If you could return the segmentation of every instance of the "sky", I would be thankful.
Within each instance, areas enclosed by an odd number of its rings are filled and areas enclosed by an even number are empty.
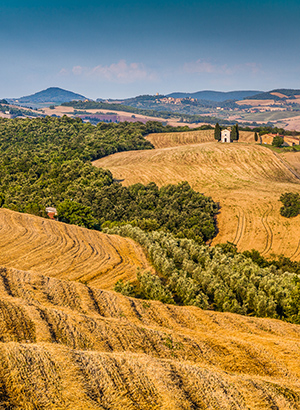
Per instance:
[[[20,97],[51,87],[59,87],[79,93],[89,98],[123,98],[146,94],[166,94],[177,91],[192,92],[203,90],[229,91],[234,90],[269,90],[277,88],[287,88],[300,89],[300,0],[192,0],[150,0],[146,2],[134,0],[91,0],[87,1],[65,0],[40,1],[32,0],[0,0],[0,98]]]

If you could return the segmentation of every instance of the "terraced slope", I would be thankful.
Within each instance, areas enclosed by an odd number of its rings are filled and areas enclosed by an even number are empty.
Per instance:
[[[174,147],[182,145],[186,145],[197,144],[207,142],[214,142],[214,130],[200,130],[196,131],[169,133],[163,133],[151,134],[146,138],[157,148],[161,148]],[[254,143],[254,133],[252,132],[240,131],[240,142]]]
[[[237,315],[205,311],[195,307],[183,307],[164,305],[159,302],[136,300],[113,293],[86,286],[77,282],[66,281],[8,268],[0,268],[0,403],[2,409],[18,410],[49,409],[113,409],[166,409],[170,410],[217,409],[227,410],[300,409],[300,326],[274,320],[245,317]]]
[[[169,183],[175,183],[186,180],[196,190],[211,196],[215,201],[220,203],[221,209],[218,219],[218,226],[219,232],[212,244],[230,241],[238,245],[238,250],[257,249],[264,255],[277,254],[281,253],[296,260],[300,260],[300,243],[299,239],[300,223],[300,216],[289,220],[280,216],[279,211],[281,204],[279,200],[280,194],[287,191],[300,192],[300,180],[293,174],[284,161],[270,150],[262,146],[242,143],[228,144],[222,144],[214,142],[208,142],[200,144],[174,146],[147,151],[119,153],[94,162],[96,166],[107,168],[111,171],[116,179],[121,180],[123,184],[128,185],[139,182],[146,183],[153,181],[160,186]],[[158,136],[151,136],[158,146],[160,138],[166,145],[170,134]],[[175,133],[173,138],[179,138]]]
[[[26,214],[22,214],[1,208],[0,213],[0,265],[41,273],[46,275],[64,279],[81,281],[103,289],[113,288],[116,281],[121,278],[135,280],[137,267],[144,269],[151,269],[141,247],[131,240],[114,235],[108,235],[95,231],[41,218]]]

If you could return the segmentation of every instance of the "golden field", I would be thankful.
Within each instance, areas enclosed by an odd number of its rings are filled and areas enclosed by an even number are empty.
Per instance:
[[[4,267],[0,271],[0,408],[19,410],[52,409],[89,409],[113,409],[177,410],[212,409],[229,410],[300,409],[300,327],[276,320],[245,317],[233,314],[204,311],[195,307],[181,307],[161,304],[160,302],[137,300],[82,284]]]
[[[295,260],[300,260],[300,242],[299,238],[300,224],[300,216],[290,219],[282,217],[279,212],[281,204],[279,198],[281,194],[288,191],[300,193],[300,181],[291,171],[296,170],[295,165],[289,164],[288,159],[274,153],[266,147],[251,143],[254,139],[253,133],[243,133],[238,143],[222,144],[213,141],[213,131],[195,131],[186,133],[158,134],[151,135],[147,138],[156,146],[156,150],[124,152],[115,154],[95,161],[94,165],[109,169],[117,180],[121,180],[123,185],[130,185],[137,182],[146,183],[153,181],[160,186],[170,183],[176,183],[187,180],[194,189],[211,197],[222,206],[218,218],[218,236],[213,240],[213,244],[229,241],[235,243],[240,251],[254,248],[269,257],[272,253],[283,254]],[[293,158],[294,162],[300,161],[300,152],[297,159]]]
[[[15,212],[0,208],[0,264],[5,266],[70,280],[75,280],[91,284],[95,287],[104,289],[112,288],[118,279],[135,280],[137,268],[152,270],[141,247],[130,239],[120,237],[116,235],[107,235],[103,233],[34,216]]]
[[[209,410],[300,410],[300,326],[277,320],[242,316],[237,314],[206,311],[190,306],[177,306],[125,297],[110,290],[118,279],[134,280],[137,268],[152,270],[141,247],[131,240],[0,208],[0,410]],[[188,180],[194,188],[210,195],[221,203],[221,212],[218,216],[219,233],[214,242],[234,241],[240,249],[260,248],[266,256],[277,249],[299,260],[299,217],[287,221],[279,215],[279,194],[288,190],[300,192],[299,181],[289,169],[296,169],[297,158],[280,157],[264,147],[250,144],[254,134],[243,135],[244,142],[224,145],[211,141],[209,132],[188,133],[189,142],[184,135],[160,134],[149,137],[158,148],[154,150],[127,152],[104,158],[96,163],[112,170],[114,176],[126,183],[156,181],[159,185]]]

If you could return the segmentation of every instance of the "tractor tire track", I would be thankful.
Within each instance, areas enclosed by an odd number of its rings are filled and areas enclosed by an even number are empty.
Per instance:
[[[297,246],[297,247],[295,251],[290,257],[291,258],[295,258],[299,255],[300,251],[300,239]]]
[[[240,209],[238,211],[238,222],[235,237],[233,241],[234,245],[238,245],[241,240],[242,237],[245,229],[245,216],[244,212]]]
[[[273,206],[271,205],[264,213],[261,219],[262,224],[266,232],[266,236],[267,238],[265,247],[261,253],[263,255],[268,253],[272,247],[273,243],[273,232],[270,226],[268,221],[268,217],[271,213],[273,210]]]

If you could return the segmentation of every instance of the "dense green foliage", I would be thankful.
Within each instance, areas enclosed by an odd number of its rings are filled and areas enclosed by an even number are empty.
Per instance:
[[[255,142],[258,142],[258,135],[256,131],[254,135]]]
[[[273,138],[272,145],[272,146],[277,147],[281,147],[284,141],[282,137],[280,136],[276,136]]]
[[[60,221],[68,223],[86,227],[91,229],[92,228],[97,228],[98,224],[97,220],[92,216],[91,208],[76,202],[68,199],[60,203],[57,208],[57,215]]]
[[[286,193],[285,193],[280,196],[280,200],[283,204],[283,205],[280,209],[280,214],[285,217],[289,217],[288,218],[297,216],[300,212],[300,195],[297,193],[288,192]]]
[[[238,124],[236,124],[232,127],[231,134],[231,140],[236,141],[240,140],[239,139],[239,129]]]
[[[9,105],[7,105],[5,103],[5,100],[2,100],[0,102],[0,112],[6,113],[6,112],[10,114],[13,118],[20,117],[24,117],[28,116],[35,117],[45,117],[44,115],[30,110],[28,110],[21,108],[13,107]]]
[[[148,133],[147,127],[142,124],[101,124],[97,127],[87,124],[83,124],[81,120],[75,120],[65,117],[59,119],[47,118],[32,119],[0,120],[0,190],[4,197],[4,206],[18,211],[30,212],[43,215],[45,206],[56,206],[65,199],[73,199],[74,196],[84,198],[95,195],[103,186],[113,184],[113,179],[110,172],[93,167],[89,161],[119,151],[137,149],[149,149],[153,147],[142,135]]]
[[[289,258],[284,256],[285,255],[278,255],[276,258],[273,254],[273,259],[269,259],[269,260],[265,258],[256,250],[252,249],[251,251],[244,251],[243,254],[248,257],[252,259],[257,265],[264,268],[265,267],[275,266],[277,269],[281,269],[282,271],[286,271],[294,273],[296,273],[300,276],[300,263],[295,261],[293,261]]]
[[[147,230],[151,230],[161,228],[169,232],[173,232],[177,237],[193,239],[200,243],[211,239],[215,234],[215,224],[214,217],[218,211],[218,207],[211,199],[191,189],[187,181],[176,185],[168,185],[159,189],[155,183],[151,183],[146,186],[138,183],[127,188],[117,184],[109,186],[103,188],[100,195],[90,204],[94,215],[102,223],[106,221],[132,221],[135,225]]]
[[[180,237],[192,238],[200,243],[212,238],[215,234],[215,217],[218,207],[211,199],[193,191],[187,183],[182,183],[175,186],[170,185],[159,189],[154,183],[144,187],[141,183],[127,188],[114,181],[110,172],[93,166],[89,161],[118,151],[153,148],[143,136],[151,132],[169,131],[170,127],[164,127],[159,123],[150,122],[145,125],[140,123],[100,124],[96,127],[88,123],[84,124],[81,120],[65,117],[58,119],[48,117],[43,119],[9,120],[0,120],[0,198],[2,205],[14,210],[45,216],[45,206],[56,206],[60,220],[90,228],[99,228],[104,222],[135,221],[137,225],[150,230],[162,228]]]
[[[279,318],[300,324],[300,280],[299,275],[283,271],[273,266],[262,268],[246,255],[236,253],[230,246],[209,247],[196,244],[193,240],[183,239],[176,239],[173,235],[162,232],[151,232],[147,233],[138,228],[129,225],[112,228],[108,232],[130,237],[138,242],[143,246],[160,277],[147,273],[139,273],[136,284],[118,282],[115,289],[133,296],[159,300],[184,305],[194,305],[215,310],[265,317]]]

